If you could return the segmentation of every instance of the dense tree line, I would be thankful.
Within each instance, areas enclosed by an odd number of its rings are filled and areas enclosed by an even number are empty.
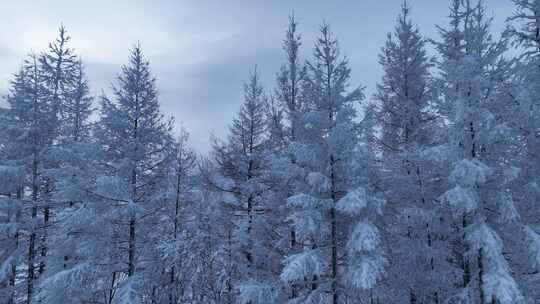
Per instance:
[[[365,96],[363,87],[351,85],[351,67],[328,23],[321,24],[310,58],[300,58],[303,43],[296,18],[291,15],[282,45],[285,57],[272,89],[265,89],[255,66],[244,85],[244,100],[230,126],[228,138],[215,138],[209,155],[199,156],[190,148],[188,131],[173,132],[174,120],[161,111],[155,79],[139,44],[133,47],[113,84],[111,95],[91,96],[83,62],[72,47],[67,30],[61,25],[58,36],[42,53],[28,55],[13,75],[6,99],[9,107],[0,109],[0,303],[82,303],[86,304],[143,303],[167,304],[366,303],[532,304],[540,302],[540,180],[540,0],[513,0],[515,7],[504,32],[494,37],[484,3],[480,0],[450,0],[447,24],[438,26],[438,39],[426,39],[411,19],[409,5],[404,2],[394,28],[380,50],[379,61],[384,73],[372,96]]]

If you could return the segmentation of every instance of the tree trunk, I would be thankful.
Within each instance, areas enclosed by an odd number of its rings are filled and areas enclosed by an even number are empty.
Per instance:
[[[478,258],[477,256],[478,262],[478,272],[479,270],[478,277],[479,293],[480,303],[478,304],[485,304],[484,280],[483,256],[483,248],[478,249]]]
[[[337,247],[337,226],[336,211],[334,207],[332,207],[330,213],[331,211],[331,241],[332,245],[331,262],[332,274],[331,272],[332,282],[331,286],[332,292],[332,304],[338,304],[337,281],[337,274],[338,276],[337,269],[338,264]]]
[[[132,217],[129,223],[129,235],[128,256],[128,275],[129,277],[133,276],[133,275],[135,271],[135,228],[136,222],[134,217]]]
[[[37,204],[39,187],[38,186],[38,165],[37,152],[35,149],[33,154],[32,171],[32,199],[31,222],[31,230],[29,240],[28,254],[27,265],[27,304],[31,304],[32,300],[34,288],[35,256],[35,240],[36,240],[35,223],[34,222],[37,216]]]
[[[468,225],[467,223],[466,214],[464,213],[462,217],[462,230],[463,228],[462,242],[463,246],[462,259],[463,279],[463,283],[462,288],[466,288],[470,282],[471,277],[470,270],[470,265],[466,258],[465,257],[467,249],[466,240],[466,229]]]
[[[333,304],[338,304],[338,293],[337,289],[338,277],[338,250],[337,219],[335,205],[337,203],[336,184],[336,179],[334,170],[335,160],[332,154],[330,157],[331,181],[331,196],[333,204],[332,208],[330,209],[331,225],[331,275],[332,281],[331,285],[332,301]]]
[[[13,263],[11,267],[11,276],[9,281],[9,285],[11,289],[10,299],[8,301],[9,304],[14,304],[15,302],[15,298],[16,294],[15,287],[17,271],[17,263]],[[19,231],[17,227],[17,230],[14,235],[15,251],[18,251],[19,245]],[[23,200],[22,199],[22,194],[23,192],[22,185],[18,190],[16,194],[16,199],[19,201]],[[16,222],[19,222],[21,216],[20,212],[17,212],[16,217]]]
[[[176,178],[176,186],[175,209],[174,228],[173,237],[176,242],[178,238],[179,226],[180,204],[181,182],[181,171],[180,171],[182,167],[181,163],[178,167],[178,170]],[[170,285],[171,290],[169,296],[169,300],[170,304],[175,304],[177,301],[177,295],[175,283],[176,277],[176,269],[174,264],[171,268],[171,272],[170,281],[171,287]],[[178,159],[181,160],[181,157]]]
[[[40,254],[40,260],[38,272],[40,275],[44,273],[45,269],[45,263],[48,249],[47,246],[48,228],[50,216],[50,206],[46,205],[43,210],[43,230],[40,242],[41,247]],[[46,192],[48,192],[49,186],[49,181],[47,181],[46,186]]]
[[[411,288],[410,291],[410,304],[416,304],[417,302],[417,297],[415,292],[413,288]]]
[[[312,279],[311,288],[312,291],[316,290],[318,287],[318,276],[316,275],[314,275]],[[317,245],[313,239],[312,249],[316,249],[317,247]]]
[[[117,273],[113,271],[111,283],[111,287],[109,291],[108,299],[107,304],[111,304],[113,301],[115,293],[115,288]]]
[[[13,263],[11,267],[11,277],[9,281],[9,285],[11,290],[10,297],[8,301],[9,304],[14,304],[15,302],[15,288],[17,269],[17,264]],[[16,245],[16,248],[18,248],[18,243],[19,233],[17,232],[14,237]]]
[[[251,234],[253,222],[253,207],[252,198],[251,194],[248,200],[247,205],[248,221],[247,234],[248,242],[248,246],[246,254],[247,263],[248,271],[248,276],[252,276],[251,269],[252,271],[253,258],[252,247]]]
[[[169,296],[169,303],[172,304],[178,303],[177,302],[176,295],[175,276],[175,267],[174,264],[171,268],[171,274],[170,279],[171,287],[170,285],[171,290]]]
[[[253,269],[253,244],[251,232],[252,232],[253,220],[253,196],[250,192],[247,202],[248,223],[247,232],[248,246],[246,255],[247,261],[247,271],[248,279],[254,278]],[[253,154],[253,149],[254,145],[253,141],[254,127],[252,122],[250,129],[250,136],[249,157],[251,158]],[[247,180],[248,184],[252,178],[253,162],[254,161],[250,159],[248,167],[248,176]],[[252,302],[248,300],[247,304],[252,304]]]
[[[227,247],[228,267],[227,289],[227,302],[228,304],[232,304],[233,303],[232,298],[232,289],[233,291],[232,282],[232,240],[231,229],[230,226],[227,230],[227,242],[228,246]]]
[[[28,259],[27,285],[27,304],[33,303],[32,302],[33,291],[34,283],[34,254],[35,240],[36,236],[35,232],[32,232],[30,236],[29,242]]]

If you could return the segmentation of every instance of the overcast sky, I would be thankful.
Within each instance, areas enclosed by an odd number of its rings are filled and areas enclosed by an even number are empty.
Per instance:
[[[399,12],[401,0],[325,0],[281,1],[245,0],[213,0],[152,0],[145,1],[125,0],[61,1],[47,0],[0,0],[0,22],[3,26],[0,32],[0,92],[5,92],[11,76],[29,51],[41,52],[56,35],[58,26],[62,21],[72,37],[72,45],[85,63],[93,94],[108,90],[121,65],[126,62],[129,48],[139,40],[157,78],[163,112],[176,117],[177,127],[181,124],[191,133],[192,144],[200,153],[208,150],[210,132],[222,137],[227,134],[227,127],[242,101],[242,85],[250,70],[257,64],[266,88],[273,89],[277,72],[284,59],[281,46],[289,14],[294,10],[303,39],[303,58],[311,54],[313,41],[317,34],[319,24],[324,20],[330,24],[351,64],[354,85],[366,86],[369,95],[382,74],[377,61],[377,55]],[[435,24],[446,25],[449,0],[409,0],[413,7],[412,18],[428,38],[437,38]],[[489,14],[494,17],[493,31],[497,34],[503,29],[505,19],[514,11],[510,0],[486,0]]]

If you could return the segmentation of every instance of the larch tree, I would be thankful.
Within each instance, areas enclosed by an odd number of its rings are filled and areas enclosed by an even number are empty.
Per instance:
[[[25,173],[23,195],[28,192],[30,208],[24,208],[30,212],[26,213],[25,230],[25,243],[28,247],[26,251],[26,273],[25,277],[26,287],[25,299],[27,303],[32,303],[35,293],[37,270],[37,264],[45,261],[38,261],[38,241],[44,226],[39,223],[38,211],[43,207],[46,197],[44,193],[46,152],[53,142],[55,131],[54,114],[47,92],[45,79],[39,64],[37,56],[31,54],[23,64],[21,70],[14,76],[7,99],[9,106],[8,126],[6,131],[7,141],[4,151],[7,160],[13,165],[24,167]]]
[[[172,120],[167,120],[161,112],[156,89],[156,82],[150,71],[150,65],[143,55],[141,47],[137,44],[131,51],[128,64],[123,66],[117,80],[117,85],[113,85],[114,99],[103,97],[101,102],[100,119],[97,125],[96,135],[105,155],[103,176],[98,179],[97,193],[116,207],[110,210],[113,222],[119,226],[114,235],[124,240],[117,240],[127,245],[120,247],[123,255],[117,262],[126,265],[113,269],[112,275],[118,282],[124,275],[128,278],[123,281],[119,293],[120,298],[125,299],[124,303],[137,302],[141,297],[144,275],[136,276],[137,272],[144,269],[151,271],[151,267],[142,268],[141,263],[148,263],[146,254],[151,255],[154,234],[148,224],[154,222],[152,216],[157,209],[161,208],[160,187],[163,181],[165,167],[169,164],[171,144],[171,130]]]
[[[219,186],[218,190],[228,192],[231,199],[224,202],[232,219],[231,234],[226,238],[232,240],[227,245],[227,250],[236,264],[235,268],[236,278],[227,278],[234,281],[227,292],[239,292],[239,301],[243,303],[259,304],[276,297],[277,291],[270,275],[272,260],[268,258],[272,240],[272,227],[269,223],[266,213],[270,210],[270,202],[265,199],[270,189],[266,176],[268,161],[265,156],[268,138],[267,101],[255,67],[244,87],[244,101],[230,128],[230,134],[227,142],[215,147],[216,160],[224,186]]]
[[[514,106],[508,113],[507,125],[515,131],[516,137],[512,160],[515,161],[514,176],[512,183],[512,196],[516,202],[522,225],[521,231],[515,234],[523,236],[519,238],[513,238],[516,242],[511,255],[513,263],[517,268],[515,272],[525,297],[531,300],[540,298],[540,294],[537,289],[530,287],[538,284],[538,274],[540,270],[540,231],[535,223],[539,215],[537,205],[540,194],[537,175],[540,163],[538,156],[540,145],[538,138],[540,110],[537,101],[540,95],[540,87],[538,83],[540,75],[540,1],[532,0],[513,0],[516,10],[508,20],[509,26],[506,33],[518,51],[518,56],[515,63],[512,77],[513,85],[507,91],[508,103]],[[529,250],[521,250],[525,247]]]
[[[495,42],[489,31],[491,20],[485,16],[485,8],[482,2],[462,1],[454,6],[456,14],[451,20],[451,29],[441,31],[443,42],[437,46],[442,57],[441,68],[443,80],[443,98],[448,110],[449,128],[448,139],[452,157],[447,160],[451,169],[448,179],[449,190],[441,196],[441,201],[448,207],[453,228],[449,239],[453,244],[451,257],[460,269],[461,278],[458,282],[459,287],[449,300],[464,303],[522,303],[523,297],[503,253],[503,238],[505,230],[510,229],[516,218],[514,202],[508,193],[508,180],[504,175],[510,167],[505,163],[507,146],[500,140],[510,134],[501,114],[505,109],[499,104],[504,80],[507,76],[508,65],[503,56],[507,48],[505,38]]]
[[[287,120],[289,123],[287,136],[291,141],[295,141],[298,117],[302,109],[302,86],[306,71],[306,67],[302,64],[299,53],[301,45],[301,36],[297,33],[298,23],[293,14],[289,19],[289,23],[285,38],[282,44],[286,57],[286,63],[281,66],[280,71],[277,76],[276,98],[281,104],[287,116]]]
[[[193,149],[189,145],[189,134],[185,129],[181,129],[180,134],[175,141],[170,171],[168,175],[169,195],[168,195],[173,203],[167,210],[167,229],[165,233],[169,232],[168,241],[162,248],[164,260],[168,269],[164,272],[168,274],[169,284],[165,284],[168,290],[169,303],[177,303],[184,300],[188,293],[190,284],[189,283],[192,279],[193,272],[196,268],[190,256],[191,250],[199,244],[190,247],[191,241],[197,233],[197,229],[192,229],[191,217],[195,217],[196,200],[193,194],[196,185],[194,181],[195,177],[194,171],[196,167],[196,155]]]
[[[0,194],[0,235],[3,236],[0,242],[0,283],[0,293],[3,303],[12,304],[16,303],[17,296],[21,293],[17,291],[17,275],[20,271],[21,262],[24,256],[23,251],[25,249],[21,244],[22,239],[21,237],[24,231],[26,220],[23,216],[24,206],[23,196],[24,184],[24,172],[22,166],[2,164],[0,167],[0,185],[2,190]]]
[[[286,204],[287,197],[294,195],[296,190],[297,180],[301,180],[301,170],[297,165],[291,143],[296,142],[298,133],[300,120],[304,106],[303,107],[304,92],[303,88],[306,83],[306,67],[300,58],[301,36],[298,32],[298,23],[294,15],[289,16],[289,22],[282,45],[283,50],[285,54],[285,62],[281,67],[277,75],[277,85],[274,96],[283,115],[282,126],[283,131],[281,141],[285,146],[277,151],[273,158],[271,171],[280,174],[279,181],[280,187],[287,190],[281,192],[281,212],[281,216],[286,220],[288,212]],[[283,244],[281,247],[283,254],[292,254],[301,250],[300,244],[296,242],[296,233],[294,227],[290,226],[288,231],[283,232]],[[289,298],[294,299],[297,295],[297,287],[294,283],[289,286]]]
[[[364,207],[380,205],[381,201],[371,196],[364,179],[350,174],[357,168],[355,154],[363,155],[357,145],[357,131],[353,122],[356,112],[353,104],[363,98],[361,89],[348,90],[350,74],[347,58],[341,56],[337,40],[332,35],[327,24],[323,24],[320,29],[320,35],[315,44],[313,61],[307,63],[309,90],[306,94],[307,109],[300,119],[300,129],[293,147],[297,163],[303,170],[303,185],[296,188],[296,194],[288,198],[288,204],[291,211],[290,219],[298,241],[302,246],[302,250],[287,257],[280,277],[285,281],[303,287],[290,303],[343,303],[351,299],[344,290],[349,286],[360,289],[370,289],[382,275],[384,266],[384,258],[376,253],[380,246],[378,229],[364,215]],[[356,219],[362,219],[356,224]]]
[[[77,71],[78,59],[74,52],[74,49],[70,48],[68,43],[72,40],[63,24],[58,28],[58,36],[55,41],[50,43],[47,51],[43,52],[39,57],[40,65],[42,69],[44,79],[53,111],[57,117],[54,117],[57,127],[56,132],[60,132],[60,126],[64,113],[63,109],[66,101],[70,99],[70,94],[74,85],[75,76]]]
[[[98,271],[95,260],[91,260],[91,242],[97,239],[90,234],[95,233],[94,226],[88,221],[96,221],[96,216],[92,213],[96,207],[92,203],[93,199],[88,194],[93,187],[97,173],[97,158],[101,156],[95,143],[91,137],[90,131],[91,127],[90,118],[94,109],[92,103],[93,99],[89,94],[89,89],[82,62],[78,60],[76,74],[62,102],[63,116],[61,120],[60,141],[48,150],[47,155],[48,167],[47,174],[54,182],[54,188],[51,192],[50,198],[54,203],[55,218],[49,228],[50,236],[48,242],[49,249],[48,266],[45,271],[41,286],[39,299],[43,303],[55,303],[62,300],[79,301],[87,301],[94,299],[95,291],[80,292],[83,286],[87,286],[96,280]],[[99,289],[97,285],[93,285],[95,289]]]
[[[410,303],[421,302],[437,296],[437,284],[441,283],[433,260],[438,254],[433,243],[433,227],[438,224],[434,208],[432,192],[428,183],[431,179],[430,167],[423,158],[423,151],[434,145],[437,139],[433,135],[437,117],[434,108],[433,82],[430,73],[434,61],[427,55],[427,39],[423,38],[418,29],[410,19],[410,5],[404,0],[394,31],[389,34],[379,56],[379,60],[384,72],[374,97],[375,112],[373,116],[366,119],[374,119],[374,125],[380,128],[380,135],[375,137],[375,145],[380,152],[383,171],[381,185],[386,190],[387,206],[386,226],[387,240],[396,245],[389,247],[389,255],[393,267],[389,271],[388,278],[390,289],[385,295],[394,301],[409,298]],[[415,277],[411,281],[411,274]]]
[[[63,138],[66,138],[68,142],[79,142],[89,139],[91,128],[92,126],[89,119],[94,110],[93,103],[93,98],[90,94],[88,82],[82,61],[79,58],[76,63],[76,68],[72,77],[69,90],[66,94],[66,98],[62,105],[62,110],[63,114],[62,123],[63,127],[61,132]]]
[[[44,158],[42,179],[43,185],[40,191],[42,192],[42,215],[41,217],[43,222],[39,238],[39,252],[40,260],[38,270],[39,274],[44,274],[48,251],[48,238],[50,225],[53,215],[51,211],[52,205],[52,194],[54,187],[54,179],[50,174],[51,170],[55,169],[54,165],[54,161],[49,161],[50,155],[50,149],[54,148],[60,138],[63,121],[63,110],[69,97],[73,85],[75,68],[77,60],[73,49],[68,46],[70,39],[64,26],[62,24],[59,29],[59,36],[56,40],[49,44],[48,50],[37,56],[37,61],[36,66],[39,70],[40,77],[43,84],[44,93],[43,98],[46,98],[52,114],[49,118],[51,127],[50,131],[51,135],[49,147],[43,151]]]

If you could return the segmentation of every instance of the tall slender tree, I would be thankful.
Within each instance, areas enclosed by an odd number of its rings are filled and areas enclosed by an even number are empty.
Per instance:
[[[101,183],[103,189],[99,191],[103,199],[117,202],[119,206],[110,211],[121,228],[119,235],[127,245],[124,256],[120,261],[126,265],[119,273],[112,273],[116,277],[124,273],[128,279],[123,284],[120,297],[134,301],[141,296],[140,292],[143,276],[135,276],[141,268],[139,264],[144,258],[144,254],[150,254],[142,244],[150,242],[152,235],[148,231],[144,221],[152,222],[148,218],[159,206],[159,189],[165,168],[168,164],[172,140],[170,135],[172,120],[167,120],[161,112],[157,96],[155,80],[150,71],[150,65],[143,55],[141,47],[138,43],[130,52],[129,63],[123,66],[117,80],[118,84],[113,86],[114,99],[103,97],[101,103],[101,115],[96,134],[106,156],[104,165],[106,177],[103,181],[112,180],[117,186],[112,188],[107,182]]]
[[[228,202],[228,207],[231,211],[231,216],[239,218],[233,221],[234,226],[231,235],[234,248],[226,248],[232,251],[239,268],[237,270],[239,275],[236,279],[236,287],[240,292],[240,302],[258,304],[259,295],[263,293],[269,294],[265,275],[264,264],[268,262],[264,260],[264,246],[268,238],[261,234],[264,230],[262,226],[264,221],[262,217],[267,207],[263,193],[269,189],[264,182],[263,174],[267,165],[264,156],[267,140],[266,100],[256,67],[244,87],[244,101],[237,116],[230,127],[230,134],[227,142],[220,147],[216,147],[217,162],[222,176],[230,181],[229,186],[224,190],[233,194],[235,198],[233,202]]]
[[[498,215],[503,218],[508,214],[508,210],[515,210],[512,200],[506,195],[507,183],[502,174],[509,166],[504,163],[506,146],[498,143],[497,139],[501,136],[507,136],[501,114],[504,109],[497,101],[508,69],[506,62],[502,56],[506,49],[506,39],[495,41],[489,31],[491,20],[485,16],[485,8],[483,2],[464,1],[455,4],[451,30],[442,31],[443,43],[439,47],[443,60],[440,67],[443,72],[443,97],[448,106],[450,125],[449,140],[453,158],[450,162],[452,170],[448,179],[451,188],[440,197],[447,204],[454,220],[455,235],[451,236],[455,244],[453,257],[458,263],[462,277],[459,283],[461,287],[451,299],[467,303],[519,303],[524,299],[502,253],[504,230],[508,228],[499,224],[497,215],[489,214],[487,210],[499,210]]]
[[[24,256],[23,252],[24,248],[21,244],[21,237],[24,231],[25,220],[23,217],[23,206],[24,172],[22,167],[9,165],[0,165],[0,184],[2,191],[0,194],[0,235],[3,236],[0,242],[0,283],[0,293],[3,303],[11,304],[15,304],[18,297],[17,286],[17,276],[20,271],[19,267]]]
[[[190,216],[193,216],[192,210],[194,202],[191,196],[191,192],[195,185],[193,181],[196,158],[195,152],[188,145],[189,134],[185,129],[181,129],[180,134],[175,143],[174,156],[172,163],[172,171],[170,175],[170,185],[174,204],[171,212],[170,210],[172,225],[172,246],[167,246],[165,250],[172,264],[170,270],[169,303],[176,303],[183,298],[183,296],[187,291],[186,284],[181,281],[189,281],[189,271],[192,270],[187,261],[189,261],[190,249],[187,245],[188,237],[196,233],[188,230],[189,225],[187,222]]]
[[[519,52],[513,71],[514,76],[508,78],[512,81],[507,87],[505,96],[509,104],[514,106],[507,113],[506,121],[508,126],[513,129],[516,140],[512,159],[515,166],[511,192],[512,198],[515,200],[523,228],[514,235],[522,235],[521,240],[527,244],[518,241],[513,243],[511,258],[515,271],[524,295],[529,299],[538,299],[540,295],[535,288],[529,288],[537,283],[536,275],[540,269],[540,232],[535,224],[539,214],[535,204],[540,194],[537,185],[537,174],[540,163],[538,156],[540,145],[537,134],[540,111],[537,100],[540,95],[538,83],[540,75],[540,1],[532,0],[514,0],[516,10],[508,20],[509,26],[506,33]],[[518,249],[525,247],[529,250]]]
[[[89,137],[91,128],[90,117],[94,111],[93,104],[93,98],[90,94],[88,82],[86,78],[83,62],[78,58],[72,81],[71,86],[66,94],[66,98],[62,106],[63,112],[61,135],[69,141],[78,142],[83,141]]]
[[[282,140],[286,148],[281,150],[276,153],[275,158],[285,160],[285,170],[278,168],[282,175],[280,179],[283,187],[286,191],[283,198],[283,209],[285,219],[288,212],[286,205],[286,198],[293,195],[296,190],[297,185],[296,181],[302,178],[297,174],[302,170],[297,166],[294,154],[294,150],[290,144],[296,142],[298,133],[301,116],[305,108],[303,89],[306,84],[306,67],[300,58],[301,36],[298,32],[298,23],[293,13],[289,18],[289,22],[285,37],[282,43],[282,47],[285,54],[285,63],[281,66],[280,71],[277,76],[277,87],[275,90],[276,99],[280,105],[281,111],[284,115],[282,125],[284,130]],[[287,235],[288,248],[283,248],[283,252],[290,254],[300,251],[300,246],[296,239],[296,230],[291,225]],[[291,283],[290,290],[290,298],[293,299],[297,297],[297,286]]]
[[[74,53],[74,49],[69,47],[69,42],[72,40],[63,24],[58,28],[58,35],[57,39],[49,44],[48,50],[39,56],[39,60],[51,105],[52,110],[55,114],[54,120],[56,127],[55,132],[59,132],[60,126],[64,113],[64,103],[69,100],[72,89],[77,71],[78,59]]]
[[[289,122],[289,131],[287,136],[293,142],[296,137],[296,133],[298,117],[302,109],[302,85],[306,72],[306,68],[302,63],[299,55],[301,44],[301,37],[297,32],[298,24],[293,13],[289,18],[289,23],[285,38],[282,44],[282,47],[286,55],[286,63],[281,67],[277,77],[277,82],[276,97],[283,106]]]
[[[397,245],[389,248],[391,263],[396,266],[389,270],[388,280],[391,287],[385,296],[395,299],[409,298],[411,304],[434,296],[439,281],[434,268],[434,259],[437,254],[433,245],[434,207],[431,203],[434,198],[429,190],[429,166],[422,158],[422,152],[434,144],[437,140],[433,133],[437,116],[434,110],[433,82],[430,73],[434,61],[427,56],[427,41],[412,22],[410,15],[410,5],[404,0],[394,31],[388,34],[386,42],[381,51],[379,58],[384,74],[374,97],[376,110],[372,118],[376,126],[380,127],[380,136],[376,137],[375,144],[382,157],[383,174],[381,186],[386,189],[387,207],[387,238]],[[411,273],[420,275],[411,280]],[[424,271],[416,272],[420,266]]]
[[[93,111],[92,103],[93,99],[89,94],[89,89],[82,64],[79,60],[73,85],[62,103],[63,111],[59,136],[61,140],[47,151],[47,177],[54,182],[54,187],[51,191],[50,198],[54,205],[55,217],[48,229],[49,235],[47,242],[49,256],[47,257],[48,265],[41,283],[39,298],[42,303],[55,303],[59,301],[91,301],[96,291],[79,292],[83,287],[96,278],[99,271],[91,268],[97,267],[89,251],[89,240],[96,240],[90,234],[94,232],[88,220],[96,220],[89,210],[94,210],[88,192],[91,188],[97,173],[95,169],[97,159],[100,155],[96,145],[90,136],[90,116]],[[99,289],[97,285],[93,285],[95,289]]]
[[[333,37],[327,24],[323,24],[320,29],[320,35],[315,44],[313,61],[307,63],[309,86],[307,112],[300,117],[301,129],[294,144],[296,161],[305,171],[303,187],[287,200],[292,211],[291,220],[299,242],[304,246],[302,251],[287,258],[281,276],[284,281],[306,286],[294,301],[300,303],[340,303],[349,299],[344,291],[348,283],[357,288],[370,288],[382,274],[383,259],[371,251],[378,249],[378,229],[366,220],[362,220],[356,227],[346,247],[347,234],[354,221],[348,221],[346,215],[361,215],[363,207],[367,206],[366,188],[360,189],[364,180],[352,177],[352,173],[357,135],[353,120],[356,114],[353,104],[363,98],[361,89],[348,90],[350,74],[347,59],[341,56],[337,40]],[[371,244],[366,247],[361,241],[367,238]],[[344,261],[345,254],[350,265]],[[338,214],[338,210],[343,213],[343,217]],[[346,273],[342,272],[345,264]]]
[[[50,101],[47,96],[46,84],[36,56],[31,54],[24,63],[20,72],[15,75],[10,92],[7,99],[10,106],[10,118],[11,122],[8,132],[9,143],[6,150],[8,159],[24,167],[28,175],[25,179],[29,189],[31,205],[30,218],[27,226],[28,240],[26,284],[26,302],[31,304],[35,291],[38,236],[41,230],[38,221],[38,211],[42,206],[43,198],[45,151],[52,143],[54,139],[54,113],[51,109]]]

